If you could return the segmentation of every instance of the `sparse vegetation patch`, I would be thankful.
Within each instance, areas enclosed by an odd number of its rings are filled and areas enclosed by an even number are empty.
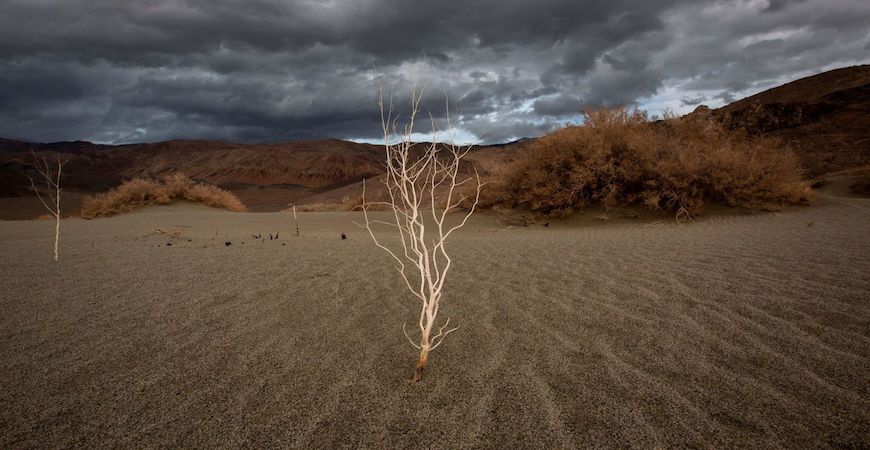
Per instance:
[[[85,199],[82,212],[82,217],[87,218],[109,217],[114,215],[139,209],[152,204],[167,204],[180,200],[184,200],[201,203],[207,206],[223,208],[233,211],[246,211],[245,205],[234,195],[230,192],[211,185],[196,182],[181,173],[175,173],[158,180],[138,178],[129,181],[107,192],[91,196]]]

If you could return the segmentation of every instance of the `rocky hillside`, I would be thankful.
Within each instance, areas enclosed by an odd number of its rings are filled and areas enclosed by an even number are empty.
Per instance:
[[[779,137],[791,146],[800,158],[807,177],[812,178],[847,169],[870,165],[870,64],[833,70],[791,82],[746,98],[712,111],[712,115],[725,123],[729,128],[745,130],[752,133]],[[693,114],[705,113],[702,107]]]

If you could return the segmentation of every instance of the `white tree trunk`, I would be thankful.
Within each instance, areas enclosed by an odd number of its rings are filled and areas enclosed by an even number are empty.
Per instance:
[[[59,213],[56,217],[55,242],[54,240],[54,261],[59,261],[59,237],[60,221],[60,217]],[[59,203],[57,207],[59,212]]]

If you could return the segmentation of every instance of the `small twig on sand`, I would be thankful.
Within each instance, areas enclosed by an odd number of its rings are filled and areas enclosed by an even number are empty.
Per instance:
[[[298,218],[295,204],[291,204],[292,208],[293,218],[294,216],[295,228],[295,236],[300,236],[300,230]]]

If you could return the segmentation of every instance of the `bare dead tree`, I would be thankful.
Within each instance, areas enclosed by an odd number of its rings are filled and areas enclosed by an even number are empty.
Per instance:
[[[28,177],[33,191],[44,206],[55,219],[54,261],[59,261],[59,237],[61,210],[60,205],[62,188],[60,186],[61,180],[62,168],[65,163],[59,152],[56,155],[56,170],[49,162],[47,157],[38,157],[35,152],[31,151],[37,171],[41,179],[41,186],[44,182],[47,200],[43,196],[32,177]]]
[[[406,125],[399,131],[392,109],[392,95],[387,110],[384,101],[383,89],[380,90],[379,103],[383,130],[386,165],[386,177],[382,180],[389,196],[389,202],[366,202],[365,179],[363,183],[362,206],[366,228],[377,247],[385,251],[397,264],[396,268],[409,291],[420,301],[421,309],[418,322],[419,338],[417,342],[409,335],[404,323],[402,328],[406,338],[420,353],[413,375],[414,382],[420,381],[430,353],[442,344],[445,337],[459,327],[449,328],[450,318],[436,326],[444,285],[453,262],[445,245],[454,232],[465,225],[478,205],[482,184],[476,170],[473,177],[460,178],[460,163],[472,147],[455,145],[449,117],[449,102],[446,101],[448,141],[437,145],[438,130],[431,116],[433,140],[421,150],[411,139],[424,89],[411,88],[411,112]],[[385,225],[396,231],[399,243],[383,241],[376,236],[372,225]],[[447,225],[448,213],[455,210],[472,196],[474,200],[455,225]],[[373,205],[382,205],[393,214],[389,220],[376,220],[369,217],[369,208]],[[464,194],[462,186],[473,181],[473,194]]]

